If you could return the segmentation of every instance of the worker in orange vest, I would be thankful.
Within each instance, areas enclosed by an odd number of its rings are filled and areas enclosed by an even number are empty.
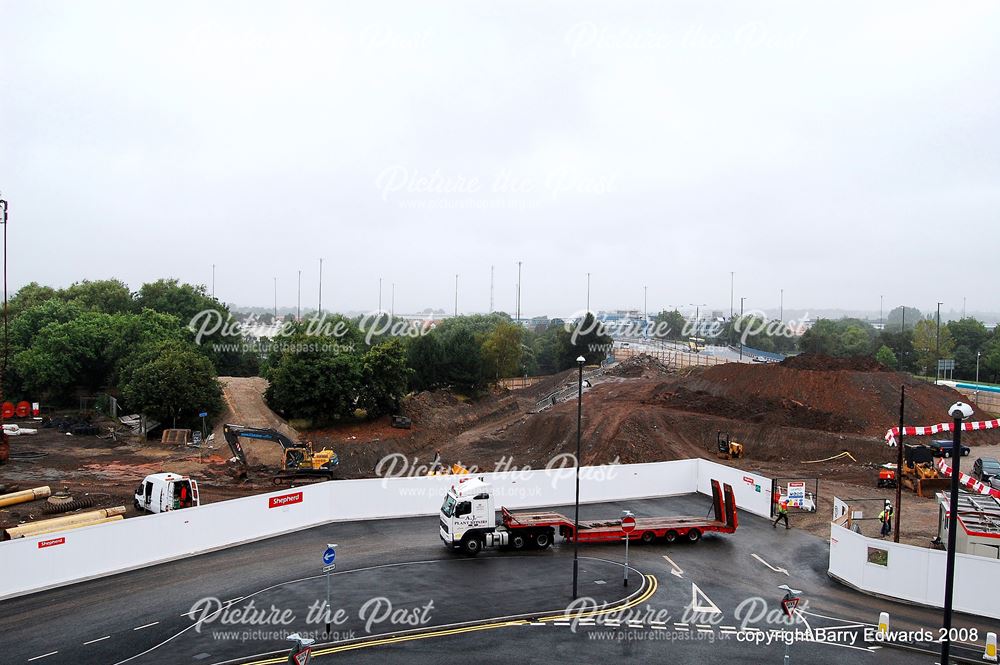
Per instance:
[[[775,529],[778,522],[783,520],[786,529],[790,528],[788,520],[787,508],[788,504],[787,499],[781,497],[778,504],[777,515],[772,525]]]

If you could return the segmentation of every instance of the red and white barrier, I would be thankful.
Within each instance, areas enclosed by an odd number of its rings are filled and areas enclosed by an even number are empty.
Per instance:
[[[981,482],[964,473],[959,472],[959,480],[962,485],[971,490],[977,493],[994,497],[1000,499],[1000,491],[984,484]],[[947,463],[944,458],[938,458],[936,465],[940,472],[944,475],[950,477],[952,472],[951,468]]]
[[[903,432],[904,436],[920,436],[931,435],[946,432],[951,432],[953,428],[953,422],[947,422],[930,426],[920,427],[904,427]],[[1000,428],[1000,420],[994,419],[995,420],[968,422],[963,423],[962,431],[974,431]],[[899,427],[892,427],[886,434],[884,438],[889,446],[893,447],[897,445],[897,439],[899,435]]]

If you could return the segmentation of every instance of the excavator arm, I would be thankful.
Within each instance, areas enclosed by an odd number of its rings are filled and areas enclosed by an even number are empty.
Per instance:
[[[281,446],[283,451],[292,448],[299,448],[304,447],[273,428],[256,428],[233,424],[226,424],[223,431],[225,440],[236,458],[245,466],[248,461],[239,439],[241,437],[272,441],[277,443]]]

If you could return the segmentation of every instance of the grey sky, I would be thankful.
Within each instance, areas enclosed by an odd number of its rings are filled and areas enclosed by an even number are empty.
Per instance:
[[[786,307],[878,308],[879,294],[930,310],[938,299],[958,310],[965,295],[971,310],[996,309],[996,252],[1000,239],[1000,3],[547,2],[449,3],[2,2],[0,6],[0,189],[10,202],[10,277],[13,288],[32,280],[60,286],[81,278],[120,277],[134,287],[162,275],[207,284],[217,263],[217,295],[230,303],[270,305],[274,275],[279,279],[279,304],[294,305],[297,269],[303,269],[303,302],[315,306],[318,257],[324,257],[324,305],[345,311],[375,308],[379,275],[384,278],[384,305],[395,281],[397,311],[453,306],[454,274],[460,273],[460,311],[488,310],[490,265],[496,265],[496,308],[513,311],[517,260],[524,261],[523,312],[564,314],[583,307],[589,270],[594,308],[642,307],[643,285],[649,285],[649,309],[699,302],[729,310],[729,271],[749,306],[774,308],[784,287]]]

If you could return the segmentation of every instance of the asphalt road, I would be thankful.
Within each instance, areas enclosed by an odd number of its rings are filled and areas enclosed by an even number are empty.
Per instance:
[[[338,569],[331,579],[333,641],[410,631],[565,608],[571,603],[572,547],[566,544],[521,555],[489,551],[472,560],[445,551],[437,535],[437,517],[332,524],[159,566],[6,601],[0,607],[3,663],[216,663],[232,659],[258,660],[253,656],[283,648],[283,637],[293,630],[321,637],[326,589],[320,558],[326,542],[338,542]],[[666,653],[682,662],[781,662],[786,630],[836,628],[827,642],[793,640],[788,649],[792,663],[935,663],[933,656],[890,648],[870,648],[858,634],[889,610],[892,629],[938,629],[941,612],[885,601],[849,590],[826,576],[827,544],[800,530],[773,529],[766,521],[741,512],[739,530],[733,535],[706,535],[701,542],[630,546],[630,588],[622,586],[623,545],[581,545],[580,595],[611,602],[635,591],[644,574],[650,575],[655,594],[619,615],[601,613],[576,622],[523,620],[450,633],[325,654],[331,648],[316,646],[314,660],[321,663],[346,658],[354,662],[440,663],[442,655],[478,651],[486,663],[522,658],[578,663],[617,658],[663,659]],[[669,514],[706,515],[710,497],[694,495],[581,507],[581,519],[615,518],[626,507],[641,517]],[[804,591],[796,624],[781,623],[779,584]],[[979,645],[994,622],[957,614],[956,627],[977,629]],[[205,607],[207,619],[198,631],[196,621]]]

